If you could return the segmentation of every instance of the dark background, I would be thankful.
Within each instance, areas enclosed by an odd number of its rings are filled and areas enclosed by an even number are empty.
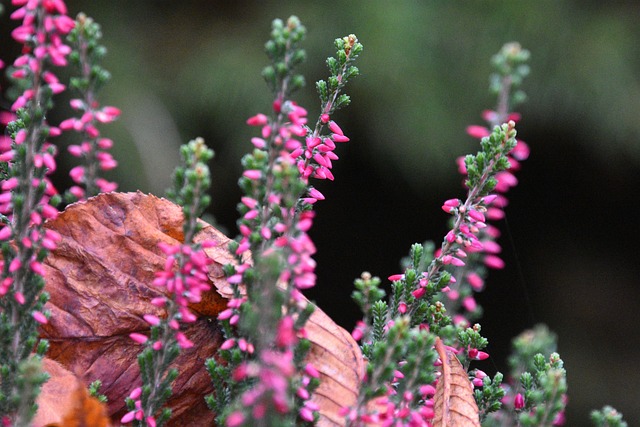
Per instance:
[[[324,59],[334,53],[332,40],[354,32],[366,48],[357,64],[363,73],[348,87],[353,103],[334,116],[352,142],[340,147],[334,170],[336,181],[317,185],[328,199],[317,205],[317,218],[311,234],[317,246],[319,285],[309,295],[338,322],[350,330],[359,314],[350,300],[353,280],[364,270],[384,278],[399,271],[399,262],[412,243],[434,238],[438,243],[446,232],[446,216],[440,209],[443,200],[463,195],[454,159],[477,150],[477,142],[465,134],[467,124],[481,124],[480,111],[495,105],[488,91],[489,59],[505,42],[518,41],[531,52],[532,73],[523,86],[530,99],[518,109],[524,116],[517,129],[532,151],[518,176],[520,183],[509,195],[507,222],[500,222],[506,270],[490,272],[486,291],[477,297],[487,312],[481,322],[493,358],[477,366],[489,372],[504,370],[512,336],[542,321],[559,335],[559,351],[567,367],[569,387],[568,425],[586,425],[589,411],[609,403],[624,413],[630,425],[639,424],[640,344],[638,304],[640,299],[638,255],[637,192],[640,187],[640,11],[639,2],[561,1],[418,1],[393,2],[354,0],[347,2],[280,1],[250,2],[132,0],[67,1],[71,16],[82,10],[102,24],[109,53],[104,65],[114,75],[102,98],[104,103],[121,107],[124,116],[116,124],[103,127],[103,133],[115,139],[114,155],[121,164],[113,176],[123,191],[137,190],[163,195],[178,159],[178,145],[201,135],[215,151],[211,212],[228,233],[234,236],[241,156],[251,148],[249,141],[256,131],[243,124],[248,116],[270,109],[270,95],[259,74],[267,59],[262,50],[273,18],[297,14],[308,28],[308,61],[301,69],[310,84],[296,96],[313,118],[319,108],[312,82],[327,76]],[[7,35],[12,25],[5,14],[2,18],[2,58],[16,51]],[[60,155],[61,170],[68,170],[68,154]],[[65,117],[50,117],[53,124]]]

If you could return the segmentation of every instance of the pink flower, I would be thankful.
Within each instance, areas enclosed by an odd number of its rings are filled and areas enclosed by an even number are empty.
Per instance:
[[[244,423],[245,419],[245,417],[241,412],[237,411],[232,413],[227,417],[226,422],[226,426],[229,427],[235,427],[239,426]]]
[[[157,326],[161,323],[160,318],[154,315],[149,314],[145,314],[143,317],[144,319],[149,325],[153,326]]]
[[[476,310],[477,306],[475,299],[471,296],[468,296],[463,299],[462,304],[465,309],[470,312],[474,312]]]
[[[330,121],[329,124],[329,129],[335,134],[341,135],[344,136],[344,134],[342,130],[334,121]]]
[[[262,172],[259,170],[246,170],[243,172],[243,176],[252,180],[257,180],[261,178],[262,176]]]
[[[267,124],[268,123],[268,119],[266,115],[260,113],[247,119],[247,124],[251,126],[262,126]]]
[[[525,401],[523,395],[520,393],[519,393],[515,396],[514,401],[514,407],[516,410],[520,410],[524,408],[525,404]]]
[[[469,135],[475,138],[476,138],[480,139],[484,137],[488,137],[491,133],[490,130],[483,126],[471,125],[472,126],[468,126],[466,130]]]
[[[143,344],[147,342],[148,341],[148,337],[142,334],[138,333],[132,333],[128,335],[130,338],[139,344]]]
[[[33,318],[39,323],[42,324],[46,324],[48,323],[48,319],[47,318],[42,312],[38,311],[34,311],[32,314]]]
[[[493,255],[486,255],[484,258],[484,262],[487,267],[495,269],[501,269],[505,267],[505,263],[502,259],[497,256]]]

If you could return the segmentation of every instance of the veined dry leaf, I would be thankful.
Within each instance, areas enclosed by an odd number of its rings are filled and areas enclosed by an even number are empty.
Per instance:
[[[160,295],[160,290],[151,285],[155,272],[163,269],[165,256],[158,248],[158,242],[175,244],[182,241],[182,208],[168,201],[139,193],[104,193],[87,201],[69,206],[56,220],[48,222],[46,226],[60,233],[62,240],[46,261],[46,290],[51,295],[46,307],[52,314],[49,324],[42,326],[41,333],[51,344],[47,355],[73,372],[82,372],[86,381],[101,380],[103,384],[100,391],[108,397],[108,411],[113,420],[118,420],[126,411],[124,399],[135,386],[139,385],[137,355],[142,348],[127,336],[132,332],[146,332],[150,328],[141,316],[148,313],[162,316],[165,311],[150,304],[151,299]],[[228,238],[208,224],[204,225],[196,240],[214,240],[218,245],[207,250],[208,256],[214,260],[209,273],[212,290],[204,295],[202,302],[192,307],[199,317],[197,321],[187,327],[184,333],[197,345],[182,352],[174,364],[181,372],[173,387],[174,392],[168,404],[174,412],[168,426],[211,426],[213,417],[202,397],[212,391],[210,379],[204,367],[205,360],[215,354],[223,336],[217,326],[216,315],[226,307],[226,299],[231,296],[222,271],[223,265],[234,260],[227,250]],[[323,382],[313,398],[321,406],[321,425],[343,425],[343,419],[336,413],[340,407],[354,403],[364,371],[362,356],[357,345],[346,332],[318,309],[308,322],[308,337],[314,343],[308,359],[321,372]]]
[[[74,391],[79,387],[83,387],[84,385],[77,376],[57,362],[45,357],[42,362],[42,369],[49,374],[50,378],[43,386],[37,400],[38,410],[32,423],[33,427],[40,427],[51,424],[57,425],[61,422],[65,414],[73,410],[74,406]]]
[[[111,421],[107,413],[107,407],[97,399],[90,395],[85,384],[74,376],[75,380],[69,380],[70,372],[65,370],[58,363],[51,360],[45,359],[45,368],[51,377],[44,387],[38,399],[38,418],[34,423],[34,427],[42,425],[46,423],[45,427],[111,427]],[[40,408],[46,404],[50,411],[47,411],[53,419],[46,420]],[[64,387],[57,389],[48,385],[53,382]],[[75,383],[75,387],[68,383],[71,381]],[[61,399],[64,403],[64,410],[61,406]],[[64,414],[61,419],[59,414]]]
[[[433,422],[433,427],[480,427],[479,416],[479,411],[473,395],[473,386],[469,380],[466,372],[453,352],[446,350],[441,340],[436,337],[436,349],[442,362],[442,374],[438,381],[434,398],[434,408],[435,416]]]

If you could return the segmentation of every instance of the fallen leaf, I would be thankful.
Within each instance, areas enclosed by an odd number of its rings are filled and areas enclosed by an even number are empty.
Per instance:
[[[85,386],[81,380],[73,373],[65,368],[59,363],[45,357],[42,362],[42,369],[49,374],[50,378],[43,386],[37,400],[38,410],[32,422],[33,427],[40,427],[51,424],[57,424],[61,422],[65,414],[73,410],[74,406],[74,391],[79,387]]]
[[[479,416],[479,411],[473,395],[473,387],[465,370],[453,352],[446,350],[440,338],[436,338],[436,349],[442,362],[442,374],[438,380],[434,402],[434,409],[435,415],[433,421],[433,427],[480,427]]]
[[[72,372],[82,372],[84,381],[102,380],[101,392],[107,396],[109,416],[116,422],[127,411],[123,400],[139,382],[137,356],[141,348],[127,336],[132,332],[148,333],[149,326],[141,317],[148,312],[162,317],[165,311],[150,304],[151,299],[160,295],[160,290],[151,285],[155,272],[163,269],[165,256],[158,248],[158,243],[175,244],[182,241],[182,209],[169,201],[138,192],[104,194],[70,206],[46,226],[63,236],[57,248],[46,260],[46,291],[51,295],[46,307],[52,313],[49,323],[41,327],[41,335],[51,343],[48,355]],[[186,336],[197,345],[182,352],[173,365],[181,371],[168,404],[174,411],[168,426],[211,426],[214,417],[202,398],[212,391],[211,381],[204,367],[205,360],[215,354],[223,339],[216,320],[217,313],[226,308],[226,301],[231,295],[221,267],[235,259],[226,251],[229,239],[210,225],[203,223],[203,228],[194,240],[214,240],[218,245],[207,250],[207,255],[214,260],[209,272],[212,290],[204,295],[202,302],[192,307],[199,319],[185,329]],[[312,399],[321,407],[321,425],[344,425],[344,419],[337,414],[340,407],[354,403],[364,371],[362,354],[350,335],[317,308],[307,326],[308,337],[313,344],[308,359],[320,371],[322,383]]]
[[[106,406],[95,397],[91,396],[86,387],[82,382],[78,381],[75,390],[72,394],[72,399],[71,406],[59,423],[49,423],[44,427],[110,427],[111,423],[107,413]],[[46,390],[41,396],[44,398],[48,397]]]

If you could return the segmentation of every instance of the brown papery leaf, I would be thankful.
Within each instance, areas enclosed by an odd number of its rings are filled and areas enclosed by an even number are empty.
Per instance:
[[[51,377],[44,387],[38,398],[39,409],[38,414],[41,418],[35,420],[34,427],[46,423],[45,427],[111,427],[106,406],[96,398],[90,395],[84,383],[77,378],[73,380],[68,377],[72,374],[53,361],[45,359],[45,368]],[[46,412],[54,419],[47,420],[40,408],[44,405],[50,409]],[[75,390],[69,382],[75,383]],[[64,415],[60,421],[58,420],[64,411]],[[51,386],[52,383],[63,387]],[[65,407],[61,406],[62,401]]]
[[[98,379],[102,381],[100,392],[107,396],[109,416],[116,422],[127,411],[123,399],[140,383],[137,356],[142,349],[128,337],[131,332],[147,333],[150,327],[141,317],[148,313],[166,317],[166,311],[149,303],[153,298],[161,295],[161,290],[151,285],[155,272],[163,270],[165,258],[157,243],[177,244],[182,242],[183,209],[169,201],[138,192],[102,194],[87,201],[71,205],[54,220],[47,223],[47,227],[60,233],[62,239],[46,261],[46,291],[51,295],[46,307],[52,314],[49,323],[41,328],[41,335],[51,343],[48,355],[72,372],[82,372],[86,384]],[[231,294],[222,269],[223,265],[235,261],[227,251],[228,238],[210,225],[204,223],[195,241],[214,240],[218,245],[205,251],[213,261],[208,275],[213,289],[203,295],[202,302],[191,307],[199,319],[185,328],[185,334],[196,346],[182,351],[173,365],[181,372],[173,386],[173,394],[168,403],[174,413],[167,426],[212,426],[214,417],[202,398],[212,392],[211,380],[204,367],[205,359],[215,356],[223,338],[216,319]],[[357,345],[348,334],[317,308],[307,325],[308,337],[313,345],[308,358],[320,372],[322,383],[312,399],[321,406],[321,425],[344,425],[343,418],[338,415],[338,408],[354,403],[364,371],[362,356]]]
[[[64,415],[72,411],[75,405],[74,392],[79,386],[83,387],[84,385],[80,379],[73,373],[65,368],[60,364],[50,359],[45,357],[42,362],[42,369],[49,374],[50,378],[43,386],[37,399],[38,410],[32,422],[33,427],[39,427],[51,425],[57,425],[62,422]]]
[[[433,427],[480,427],[479,416],[479,411],[473,395],[473,387],[468,378],[467,373],[453,352],[446,350],[440,338],[436,338],[436,349],[442,362],[442,374],[439,378],[434,399],[434,409],[435,415],[433,421]]]

